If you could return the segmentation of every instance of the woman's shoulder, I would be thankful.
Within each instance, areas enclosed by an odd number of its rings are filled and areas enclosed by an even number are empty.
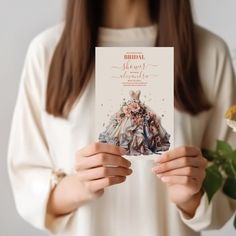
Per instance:
[[[209,30],[201,26],[197,25],[195,25],[195,32],[197,47],[198,51],[202,54],[200,55],[207,55],[208,53],[213,56],[215,56],[214,53],[217,53],[218,56],[225,55],[226,52],[226,54],[229,52],[228,47],[226,43],[223,38]]]
[[[223,79],[225,87],[229,87],[232,83],[232,79],[234,76],[232,62],[229,49],[225,41],[221,37],[210,31],[200,26],[196,26],[195,29],[196,41],[197,49],[198,63],[201,80],[206,92],[209,96],[209,100],[214,102],[214,101],[221,86]]]
[[[55,49],[61,36],[63,29],[63,24],[59,24],[52,27],[42,32],[35,37],[31,42],[28,47],[27,54],[26,54],[24,66],[22,75],[21,80],[24,85],[34,90],[34,96],[44,93],[46,91],[47,77],[50,65],[51,60]]]
[[[30,54],[30,56],[35,56],[39,59],[44,59],[46,64],[48,58],[49,59],[49,61],[61,37],[63,30],[64,26],[64,22],[63,22],[47,29],[40,33],[35,37],[33,39],[30,43],[29,47],[28,48],[28,54]]]
[[[43,31],[36,36],[32,41],[32,43],[40,44],[44,46],[45,47],[49,47],[57,43],[59,40],[62,34],[64,26],[64,22],[62,22],[49,28]]]

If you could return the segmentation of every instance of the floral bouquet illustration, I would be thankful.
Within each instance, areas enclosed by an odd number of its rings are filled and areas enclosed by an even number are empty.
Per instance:
[[[133,91],[129,91],[130,100],[124,101],[120,108],[118,112],[111,116],[109,123],[106,128],[105,131],[99,134],[99,141],[103,143],[108,143],[116,145],[126,149],[127,151],[126,155],[133,156],[157,154],[169,150],[170,146],[170,136],[167,132],[163,127],[161,123],[161,118],[156,115],[153,111],[142,102],[140,100],[141,91],[139,90],[135,92]]]

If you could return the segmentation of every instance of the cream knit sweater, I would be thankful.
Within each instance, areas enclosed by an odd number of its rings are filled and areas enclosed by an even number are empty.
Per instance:
[[[170,202],[165,186],[151,171],[153,164],[152,160],[142,161],[133,161],[132,166],[134,172],[124,184],[114,186],[106,190],[103,197],[82,207],[69,215],[58,218],[54,218],[46,213],[46,207],[49,194],[51,189],[50,180],[54,171],[61,169],[68,174],[72,173],[75,157],[75,151],[97,140],[94,136],[94,98],[95,88],[93,75],[79,102],[73,107],[68,120],[53,117],[45,112],[45,93],[49,66],[54,50],[62,33],[63,23],[42,33],[33,40],[28,51],[24,67],[11,130],[8,161],[9,172],[17,209],[20,215],[27,221],[36,227],[48,231],[51,235],[70,236],[195,236],[199,235],[198,231],[211,228],[218,228],[224,225],[231,216],[236,208],[236,203],[226,197],[221,193],[216,194],[211,204],[209,204],[205,193],[194,217],[189,219]],[[196,36],[197,40],[200,74],[205,91],[214,106],[211,110],[194,117],[188,114],[175,111],[175,145],[195,145],[199,147],[214,147],[216,139],[227,139],[236,145],[236,139],[227,128],[223,116],[228,107],[235,102],[236,90],[235,78],[228,50],[225,44],[220,38],[204,29],[196,26]],[[157,30],[157,26],[150,26],[141,28],[117,29],[100,28],[100,46],[154,46]]]

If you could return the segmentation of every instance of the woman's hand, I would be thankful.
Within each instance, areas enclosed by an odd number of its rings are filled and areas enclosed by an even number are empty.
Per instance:
[[[156,165],[153,169],[154,173],[165,183],[167,184],[168,189],[171,201],[177,205],[177,206],[191,217],[194,216],[196,209],[200,202],[202,194],[202,187],[203,181],[205,177],[205,171],[207,164],[207,160],[203,157],[201,152],[198,148],[189,146],[182,146],[184,147],[179,147],[165,153],[162,156],[155,160]]]
[[[130,162],[122,157],[126,152],[126,150],[122,148],[110,144],[96,143],[81,150],[77,154],[76,159],[76,163],[75,168],[77,172],[77,177],[84,187],[84,195],[85,201],[93,199],[103,194],[105,188],[113,185],[122,183],[126,180],[126,176],[130,175],[133,171],[128,167],[132,166]]]
[[[131,174],[132,170],[130,169],[131,163],[121,156],[125,154],[126,150],[110,144],[99,143],[95,143],[80,150],[76,154],[76,159],[75,168],[77,174],[63,178],[52,193],[48,204],[50,212],[55,215],[61,215],[69,213],[75,210],[84,204],[99,197],[104,193],[104,189],[107,187],[124,182],[127,176]]]

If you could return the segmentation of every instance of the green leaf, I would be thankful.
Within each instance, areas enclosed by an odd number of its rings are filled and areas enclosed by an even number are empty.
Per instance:
[[[236,216],[235,214],[234,221],[234,227],[236,230]]]
[[[232,159],[228,159],[228,157],[223,164],[221,166],[222,170],[224,170],[224,173],[225,171],[227,177],[234,178],[236,178],[236,167],[234,161]]]
[[[232,152],[228,154],[227,159],[230,159],[233,163],[235,166],[236,169],[236,150],[235,150],[233,151]]]
[[[218,168],[215,164],[213,164],[207,168],[206,171],[206,177],[203,183],[203,187],[206,193],[207,193],[208,199],[210,202],[214,195],[220,188],[223,182],[223,178]]]
[[[236,199],[236,178],[227,178],[224,184],[223,188],[223,192],[228,196],[234,199]]]
[[[218,152],[222,155],[228,155],[232,153],[233,151],[232,147],[225,141],[218,140],[217,143],[217,148],[216,148]]]

